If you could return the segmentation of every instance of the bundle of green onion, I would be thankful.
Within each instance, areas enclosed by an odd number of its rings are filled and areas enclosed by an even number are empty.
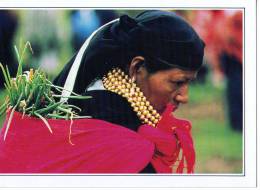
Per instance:
[[[29,42],[27,42],[22,52],[22,54],[20,57],[20,53],[15,46],[16,53],[19,63],[17,73],[15,78],[11,78],[7,65],[5,68],[0,62],[0,66],[4,76],[7,95],[3,104],[0,108],[0,115],[4,114],[6,111],[11,113],[10,114],[6,128],[5,137],[9,128],[14,112],[17,111],[30,116],[41,118],[51,132],[52,132],[51,128],[48,123],[46,119],[52,118],[57,119],[70,119],[85,118],[89,116],[80,116],[76,113],[80,111],[80,108],[69,104],[65,101],[57,101],[54,97],[61,97],[60,95],[56,95],[52,90],[54,89],[60,93],[64,88],[53,85],[47,78],[44,72],[37,70],[33,71],[33,69],[23,72],[22,68],[22,64],[25,51],[29,46],[32,52],[32,50]],[[85,99],[90,97],[78,95],[72,92],[72,96],[69,96],[69,98]]]

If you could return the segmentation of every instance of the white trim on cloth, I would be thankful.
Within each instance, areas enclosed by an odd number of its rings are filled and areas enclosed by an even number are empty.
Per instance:
[[[106,90],[101,79],[100,79],[96,81],[92,84],[92,85],[87,88],[86,91],[101,90]]]
[[[75,84],[76,77],[78,72],[81,61],[84,53],[88,46],[90,41],[97,32],[106,26],[110,24],[119,20],[120,19],[116,19],[112,21],[111,21],[100,27],[92,33],[84,43],[80,49],[75,59],[67,77],[64,86],[64,88],[61,95],[62,95],[60,101],[66,101],[68,100],[68,96],[70,96]]]

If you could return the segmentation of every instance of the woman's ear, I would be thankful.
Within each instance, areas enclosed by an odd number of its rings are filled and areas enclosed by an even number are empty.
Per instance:
[[[137,56],[133,58],[130,64],[129,69],[129,75],[132,80],[132,78],[136,79],[137,77],[138,72],[139,72],[141,67],[139,66],[141,66],[140,63],[141,65],[143,61],[144,63],[144,57],[140,56]]]

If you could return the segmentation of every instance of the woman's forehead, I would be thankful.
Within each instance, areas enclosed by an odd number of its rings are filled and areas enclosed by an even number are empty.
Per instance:
[[[197,74],[198,71],[191,71],[183,70],[176,68],[174,68],[163,72],[162,74],[166,77],[168,77],[172,79],[181,79],[185,80],[186,79],[191,80],[196,78]]]

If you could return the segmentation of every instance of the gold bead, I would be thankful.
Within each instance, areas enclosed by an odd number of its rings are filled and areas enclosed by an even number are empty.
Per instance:
[[[139,111],[138,107],[134,107],[134,111],[137,112]]]
[[[157,119],[156,118],[153,122],[157,124],[159,120]]]
[[[122,87],[123,83],[119,80],[118,81],[119,85],[121,85]]]
[[[143,111],[144,110],[144,106],[141,105],[141,102],[140,104],[140,108],[139,106],[140,111]]]
[[[152,113],[154,110],[152,106],[148,106],[148,110]]]
[[[142,98],[138,96],[137,99],[137,101],[141,102]]]
[[[143,106],[146,104],[144,102],[140,102],[140,105]]]
[[[111,82],[113,82],[113,83],[117,80],[114,78],[115,77],[111,78]]]
[[[148,125],[152,126],[154,124],[150,121],[148,121]]]
[[[137,115],[140,116],[142,115],[141,112],[137,112]]]
[[[149,113],[148,110],[144,110],[143,113],[145,115],[147,115]]]
[[[153,108],[150,104],[150,106],[148,106],[148,110],[151,111],[153,110]]]
[[[152,110],[152,114],[155,115],[157,114],[157,111],[156,110]]]
[[[124,87],[125,93],[129,93],[129,89],[125,88]]]
[[[136,106],[140,107],[138,106],[140,106],[140,102],[138,101],[136,101]]]
[[[142,114],[140,117],[141,120],[144,120],[145,118],[144,114],[143,116]]]
[[[130,92],[132,95],[133,96],[137,98],[138,97],[138,95],[135,91],[131,91],[133,90],[131,87]],[[137,99],[135,100],[138,101]]]
[[[145,123],[148,123],[149,121],[146,117],[144,120]]]
[[[133,101],[131,104],[132,107],[135,107],[136,105]]]
[[[147,118],[151,118],[152,115],[149,113],[146,114]]]

